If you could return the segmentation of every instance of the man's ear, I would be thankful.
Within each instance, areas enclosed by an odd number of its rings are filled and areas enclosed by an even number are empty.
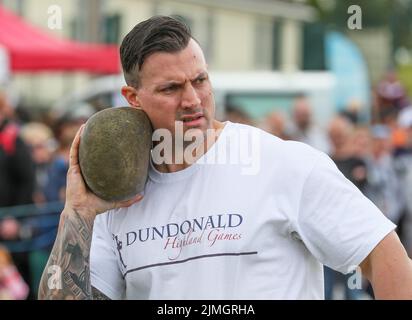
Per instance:
[[[121,89],[121,93],[128,102],[131,107],[135,107],[136,108],[141,109],[141,105],[137,95],[137,89],[133,88],[135,87],[127,86],[123,86]]]

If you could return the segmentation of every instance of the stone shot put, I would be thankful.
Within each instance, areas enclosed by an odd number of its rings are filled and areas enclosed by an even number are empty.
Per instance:
[[[152,131],[150,121],[142,110],[129,107],[117,107],[103,110],[92,116],[86,123],[81,139],[79,150],[79,163],[82,175],[86,184],[92,192],[102,199],[108,201],[120,201],[129,199],[143,191],[148,175],[152,137]]]

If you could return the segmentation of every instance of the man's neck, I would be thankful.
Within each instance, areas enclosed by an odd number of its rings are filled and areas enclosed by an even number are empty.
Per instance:
[[[180,171],[186,169],[194,163],[205,154],[216,142],[225,124],[219,121],[214,120],[212,126],[205,135],[196,148],[190,147],[194,149],[191,154],[189,160],[185,155],[187,155],[186,149],[191,145],[184,146],[182,151],[183,155],[176,155],[176,149],[173,153],[172,159],[183,159],[183,163],[176,163],[176,162],[168,164],[166,163],[158,164],[154,164],[155,168],[159,171],[163,173],[170,173]]]

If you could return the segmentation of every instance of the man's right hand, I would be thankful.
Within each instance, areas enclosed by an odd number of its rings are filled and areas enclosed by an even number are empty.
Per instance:
[[[78,157],[81,134],[84,127],[83,125],[77,133],[70,150],[70,164],[67,176],[66,197],[65,207],[62,213],[58,231],[57,237],[41,280],[39,288],[39,299],[92,299],[94,295],[92,291],[90,279],[90,253],[94,220],[96,215],[114,208],[127,207],[141,200],[143,196],[139,195],[129,200],[120,202],[108,202],[101,199],[88,190],[81,174]],[[50,267],[54,268],[58,266],[63,274],[68,274],[70,277],[63,277],[60,288],[54,286],[50,287]]]
[[[74,210],[85,217],[93,220],[96,215],[114,208],[128,207],[135,203],[140,201],[143,197],[143,195],[137,195],[131,199],[125,201],[115,202],[108,202],[98,197],[89,190],[88,189],[81,174],[78,155],[81,136],[85,125],[82,125],[78,131],[73,141],[70,152],[70,156],[69,169],[67,175],[67,180],[65,210]]]

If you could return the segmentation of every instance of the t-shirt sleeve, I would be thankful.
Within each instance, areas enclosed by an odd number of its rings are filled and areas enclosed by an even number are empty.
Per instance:
[[[382,239],[397,227],[385,217],[381,211],[354,186],[337,168],[331,159],[324,154],[319,154],[319,158],[305,181],[302,191],[296,222],[296,230],[309,251],[323,264],[345,274],[351,271],[362,262]]]
[[[90,269],[91,285],[113,300],[118,300],[123,298],[125,287],[123,278],[119,268],[117,256],[113,244],[112,234],[109,232],[108,225],[108,212],[97,216],[94,223],[90,257]]]

